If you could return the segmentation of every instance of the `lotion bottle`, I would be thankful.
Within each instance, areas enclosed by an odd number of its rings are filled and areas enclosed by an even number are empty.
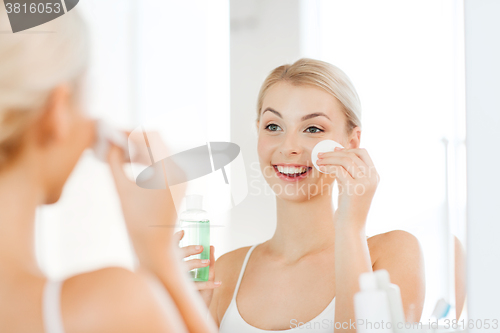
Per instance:
[[[203,251],[199,254],[193,255],[187,258],[190,259],[210,259],[210,225],[207,212],[202,209],[202,195],[193,194],[193,195],[186,195],[186,210],[180,214],[179,218],[181,227],[184,231],[184,235],[179,245],[182,247],[193,245],[203,245]],[[193,281],[208,281],[209,270],[209,266],[197,268],[190,271]]]
[[[390,314],[388,297],[386,291],[378,289],[377,280],[375,274],[372,272],[368,272],[360,274],[359,279],[360,291],[354,295],[354,303],[356,323],[357,332],[360,333],[372,332],[383,333],[394,333],[392,326],[392,322]]]
[[[387,294],[388,298],[393,330],[396,333],[401,333],[406,332],[405,328],[405,316],[403,308],[400,290],[399,286],[395,284],[390,283],[390,279],[388,271],[384,269],[374,271],[377,280],[378,288],[385,291]]]

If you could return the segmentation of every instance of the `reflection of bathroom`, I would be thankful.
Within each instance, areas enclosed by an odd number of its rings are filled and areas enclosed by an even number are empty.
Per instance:
[[[464,82],[463,58],[460,58],[460,21],[457,12],[459,2],[442,2],[442,8],[429,1],[416,4],[391,3],[392,10],[374,2],[369,2],[327,1],[290,1],[286,3],[278,1],[231,1],[231,58],[234,63],[231,67],[231,109],[236,110],[233,122],[237,124],[251,122],[254,96],[247,91],[256,91],[269,69],[282,62],[282,58],[293,59],[303,56],[324,59],[342,68],[353,81],[360,96],[363,110],[361,146],[366,148],[376,163],[381,180],[371,207],[367,227],[368,236],[399,229],[409,231],[419,239],[424,253],[426,282],[425,300],[421,321],[425,323],[430,317],[438,300],[444,297],[451,302],[448,284],[449,270],[444,266],[450,256],[443,242],[447,231],[453,234],[457,243],[456,259],[463,264],[452,265],[457,269],[456,297],[458,304],[465,302],[464,262],[466,245],[465,238],[465,118]],[[228,233],[232,235],[230,249],[268,239],[275,226],[275,212],[267,197],[253,197],[232,212]],[[250,129],[232,133],[232,140],[240,145],[247,161],[254,160],[254,142],[248,138],[252,134]],[[456,306],[456,312],[448,316],[466,318],[466,306]],[[270,208],[257,211],[251,209],[256,205]],[[421,30],[420,20],[425,20],[426,28]],[[258,50],[258,59],[248,50]],[[375,87],[384,87],[384,93],[377,92]],[[280,24],[276,26],[274,18],[278,16]],[[369,30],[358,28],[369,25]],[[443,142],[443,138],[448,140],[447,146]],[[446,37],[447,43],[439,42]]]
[[[484,198],[495,193],[481,185],[500,186],[497,174],[488,176],[478,161],[494,165],[499,162],[485,142],[495,142],[493,124],[500,120],[490,110],[498,109],[494,91],[486,94],[483,83],[496,88],[488,73],[498,73],[499,69],[480,67],[488,63],[477,50],[494,55],[499,51],[482,45],[479,37],[495,30],[481,25],[480,16],[499,9],[485,0],[465,1],[469,25],[464,27],[463,1],[442,0],[437,7],[436,1],[402,2],[303,0],[240,0],[222,1],[198,11],[180,2],[165,2],[161,10],[136,12],[134,0],[120,0],[125,16],[109,17],[91,9],[92,0],[88,0],[87,14],[92,23],[93,38],[99,45],[94,54],[93,89],[96,93],[90,103],[91,111],[124,127],[143,126],[157,129],[171,146],[173,154],[214,142],[232,142],[241,148],[241,158],[225,168],[224,174],[216,172],[189,184],[191,193],[205,189],[203,207],[213,216],[212,223],[221,227],[210,229],[216,259],[236,249],[264,242],[272,236],[276,226],[275,196],[263,177],[259,168],[254,127],[256,98],[263,80],[277,66],[305,57],[323,60],[339,66],[352,80],[361,99],[363,128],[360,145],[368,150],[381,177],[367,220],[366,235],[373,236],[396,230],[406,231],[418,239],[423,255],[425,271],[424,301],[419,318],[422,323],[428,323],[442,298],[450,308],[442,312],[439,320],[495,317],[500,309],[488,299],[500,298],[493,286],[499,274],[491,263],[498,252],[495,237],[500,231],[492,222],[497,220],[496,201]],[[90,153],[84,155],[68,182],[62,202],[38,209],[37,254],[41,265],[50,277],[61,277],[108,265],[133,267],[134,259],[108,169],[93,160]],[[234,207],[230,191],[222,185],[240,180],[245,172],[248,182],[248,196]],[[112,51],[132,56],[109,60]],[[122,39],[115,39],[120,31],[137,31]],[[166,20],[158,16],[160,12],[177,13]],[[183,52],[171,52],[174,41]],[[470,46],[464,50],[464,38],[469,38]],[[337,209],[338,194],[334,193],[334,205]],[[198,98],[192,98],[193,91],[200,91]],[[157,43],[160,38],[173,43]],[[174,113],[176,122],[169,121]]]

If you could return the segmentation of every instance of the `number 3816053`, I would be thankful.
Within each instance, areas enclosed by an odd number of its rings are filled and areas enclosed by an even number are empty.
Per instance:
[[[33,3],[29,4],[23,3],[25,4],[15,3],[6,3],[5,5],[8,14],[13,13],[17,14],[20,13],[33,13],[31,14],[40,13],[48,13],[46,14],[56,13],[56,14],[60,13],[62,9],[60,3]]]

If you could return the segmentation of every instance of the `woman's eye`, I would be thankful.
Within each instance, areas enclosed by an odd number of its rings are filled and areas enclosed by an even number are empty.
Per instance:
[[[276,131],[276,128],[279,128],[279,126],[275,124],[270,124],[268,125],[264,128],[270,131]]]
[[[319,133],[324,131],[314,126],[310,126],[312,127],[308,127],[307,130],[310,129],[314,129],[318,131],[316,131],[311,132],[310,130],[310,133]]]

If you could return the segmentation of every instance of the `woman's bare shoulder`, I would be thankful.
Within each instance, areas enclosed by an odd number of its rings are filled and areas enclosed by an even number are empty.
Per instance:
[[[245,246],[247,247],[242,247],[226,253],[220,256],[216,261],[215,271],[221,274],[225,275],[227,274],[232,275],[240,270],[242,266],[243,262],[246,255],[251,246]]]
[[[132,332],[144,331],[151,332],[162,332],[170,330],[184,332],[186,331],[173,302],[170,298],[160,301],[151,285],[147,275],[134,272],[122,267],[108,267],[76,275],[71,277],[64,281],[61,299],[61,307],[64,326],[68,333],[91,332],[103,331]]]
[[[373,270],[384,269],[388,271],[391,282],[399,286],[401,293],[406,320],[412,322],[419,321],[422,313],[425,296],[425,268],[422,248],[418,239],[414,235],[409,232],[401,230],[394,230],[376,236],[372,241],[373,247],[377,251],[378,255],[373,266]]]
[[[403,249],[410,252],[420,252],[420,244],[417,238],[409,232],[402,230],[393,230],[383,233],[374,235],[368,238],[367,241],[372,259],[372,264],[378,259],[393,255],[395,252],[398,253]]]

